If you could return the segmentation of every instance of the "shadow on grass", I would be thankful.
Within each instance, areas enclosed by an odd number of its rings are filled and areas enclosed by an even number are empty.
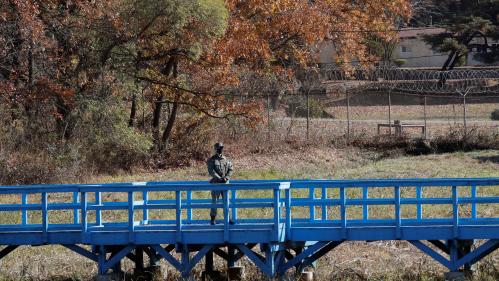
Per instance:
[[[497,156],[489,156],[473,157],[477,160],[483,163],[487,163],[489,162],[497,164],[499,164],[499,155]]]

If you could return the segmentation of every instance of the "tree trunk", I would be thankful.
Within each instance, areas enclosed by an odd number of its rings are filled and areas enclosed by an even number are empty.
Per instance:
[[[462,56],[462,54],[457,53],[455,57],[454,58],[454,59],[450,65],[447,70],[453,70],[457,62],[459,61]]]
[[[159,140],[159,131],[163,102],[164,94],[161,94],[157,99],[155,105],[153,115],[152,129],[153,131],[153,138],[156,144],[158,144]]]
[[[453,60],[456,54],[456,50],[453,50],[449,55],[441,70],[444,71],[446,71],[448,66],[449,66],[449,65]]]
[[[173,131],[174,124],[176,120],[176,117],[178,112],[179,106],[178,102],[174,102],[172,108],[172,110],[169,117],[167,125],[163,133],[162,140],[163,145],[165,145],[168,140],[170,139],[172,131]]]
[[[69,117],[71,112],[69,108],[61,97],[57,97],[56,100],[56,104],[57,112],[60,116],[60,117],[57,121],[57,126],[62,138],[65,140],[69,140],[72,136],[74,125],[71,121]]]
[[[134,93],[132,97],[132,102],[130,115],[129,122],[129,127],[133,127],[135,125],[137,109],[136,100],[136,94]]]

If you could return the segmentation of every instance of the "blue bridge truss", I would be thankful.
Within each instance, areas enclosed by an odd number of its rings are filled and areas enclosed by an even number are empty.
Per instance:
[[[267,277],[281,276],[293,268],[300,272],[345,241],[405,240],[453,272],[466,270],[499,247],[499,178],[467,178],[463,179],[401,179],[353,180],[233,181],[229,184],[210,184],[200,181],[178,182],[146,182],[103,184],[65,185],[0,186],[0,245],[4,246],[0,253],[0,260],[21,245],[61,245],[96,262],[101,276],[111,271],[120,272],[120,261],[127,258],[134,262],[137,270],[144,269],[144,257],[148,256],[152,264],[164,259],[179,271],[183,277],[188,277],[194,267],[204,259],[207,272],[213,269],[213,254],[225,259],[229,268],[246,255]],[[212,208],[220,209],[220,222],[211,226],[207,210]],[[214,190],[222,191],[222,199],[213,204],[209,193]],[[62,223],[53,218],[57,212],[69,214],[69,221]],[[6,222],[1,219],[8,214],[15,218]],[[118,210],[122,216],[107,215]],[[42,215],[34,220],[34,213]],[[195,215],[203,210],[206,215]],[[441,210],[444,216],[433,210]]]

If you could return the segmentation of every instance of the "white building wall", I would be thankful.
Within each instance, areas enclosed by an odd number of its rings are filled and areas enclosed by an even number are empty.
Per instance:
[[[394,51],[393,59],[401,59],[406,61],[401,67],[442,67],[447,59],[447,54],[443,54],[436,52],[431,49],[431,46],[419,38],[403,38]],[[318,63],[325,64],[334,63],[336,51],[332,43],[324,43],[319,46]],[[474,52],[469,52],[466,66],[485,66],[488,65],[474,58]],[[491,40],[488,44],[499,44],[499,42]],[[499,61],[494,64],[499,66]]]
[[[420,39],[414,38],[408,39],[403,39],[395,49],[393,57],[396,59],[401,59],[406,62],[401,67],[440,67],[444,64],[447,59],[447,55],[436,52],[432,50],[429,44]]]

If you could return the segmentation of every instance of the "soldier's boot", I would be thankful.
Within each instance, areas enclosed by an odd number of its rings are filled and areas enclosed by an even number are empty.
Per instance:
[[[216,217],[215,216],[211,216],[210,226],[211,225],[215,225],[216,223],[215,219]]]

